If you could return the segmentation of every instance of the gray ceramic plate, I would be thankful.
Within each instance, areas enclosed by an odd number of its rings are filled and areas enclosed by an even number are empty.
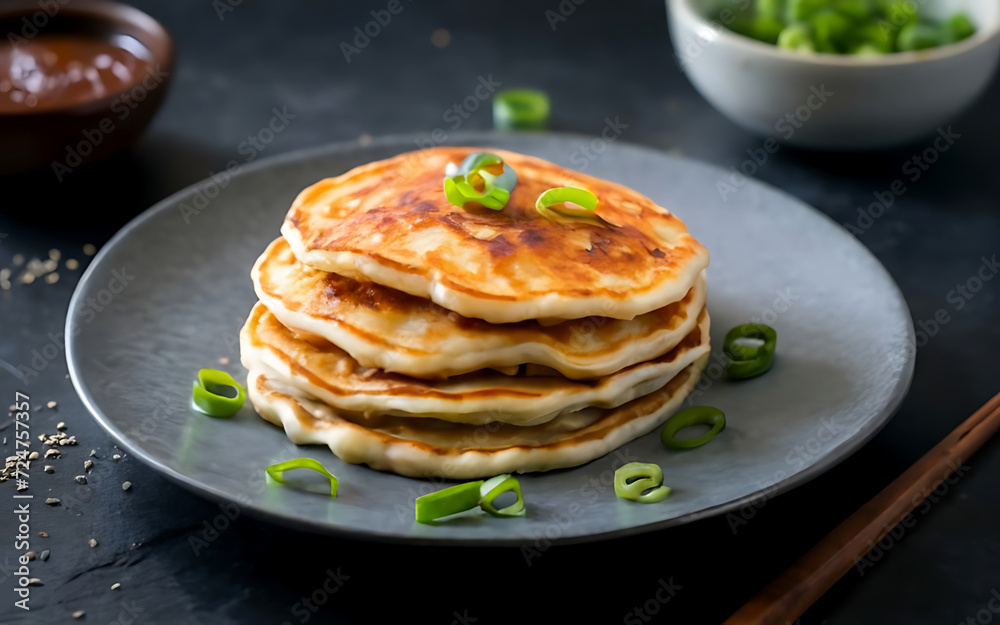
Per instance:
[[[457,144],[497,147],[536,155],[570,167],[586,163],[586,172],[631,186],[676,212],[711,252],[709,309],[716,357],[725,330],[747,320],[762,320],[778,329],[778,356],[771,373],[745,383],[728,381],[714,359],[696,392],[695,402],[717,406],[727,413],[729,427],[708,446],[685,452],[665,451],[655,432],[585,466],[521,478],[529,512],[524,519],[506,520],[471,514],[436,526],[414,524],[413,499],[441,485],[344,464],[323,447],[295,447],[280,430],[257,417],[249,403],[231,420],[212,419],[189,409],[192,381],[200,367],[224,368],[241,378],[237,334],[255,299],[248,273],[254,259],[277,234],[285,212],[298,191],[321,178],[417,147],[413,137],[386,139],[365,147],[338,145],[254,163],[229,179],[206,180],[163,201],[132,221],[103,248],[82,279],[71,302],[67,325],[67,355],[74,385],[97,420],[126,449],[187,488],[278,522],[320,532],[414,543],[515,544],[586,541],[664,528],[740,508],[808,481],[855,451],[884,425],[905,395],[913,370],[913,329],[903,298],[887,272],[860,243],[827,218],[794,198],[752,180],[724,201],[715,186],[728,172],[640,147],[613,143],[593,161],[581,161],[579,148],[591,138],[542,134],[520,135],[469,134],[452,137]],[[614,468],[632,459],[660,463],[673,492],[663,504],[641,505],[615,498],[610,484]],[[265,483],[263,469],[268,464],[303,455],[321,460],[341,479],[338,498]]]

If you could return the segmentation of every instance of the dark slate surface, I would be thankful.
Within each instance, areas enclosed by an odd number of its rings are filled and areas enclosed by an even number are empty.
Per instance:
[[[91,421],[66,378],[61,337],[66,306],[80,272],[61,269],[58,283],[20,285],[0,294],[0,367],[24,365],[40,370],[26,382],[0,371],[4,407],[19,389],[32,396],[32,439],[64,420],[81,445],[64,448],[53,475],[32,471],[31,549],[51,551],[47,562],[31,562],[31,574],[45,584],[31,588],[30,613],[14,608],[15,526],[10,512],[0,513],[0,623],[66,623],[77,609],[92,623],[214,623],[396,622],[485,623],[518,621],[718,623],[835,525],[907,467],[1000,388],[996,354],[1000,352],[1000,280],[986,282],[970,300],[952,293],[1000,251],[1000,218],[995,149],[1000,86],[995,79],[984,99],[952,123],[960,139],[860,236],[900,283],[918,327],[944,308],[950,319],[920,348],[913,388],[898,415],[879,436],[851,459],[804,487],[747,511],[745,525],[723,517],[655,534],[591,545],[545,548],[529,564],[520,550],[424,549],[337,540],[300,534],[244,517],[228,522],[221,509],[173,485],[127,455],[115,463],[113,442]],[[626,124],[620,139],[673,151],[729,168],[762,142],[726,121],[697,95],[671,60],[662,3],[584,2],[553,32],[543,12],[559,2],[409,3],[349,65],[337,45],[386,3],[239,3],[220,20],[211,2],[147,2],[137,3],[163,22],[176,36],[180,55],[170,95],[148,134],[132,151],[108,162],[76,171],[58,185],[50,173],[0,180],[0,267],[10,267],[14,254],[44,258],[52,248],[85,264],[84,243],[100,244],[146,206],[248,154],[241,143],[264,126],[277,106],[297,116],[258,157],[334,141],[357,140],[362,134],[425,133],[453,125],[444,112],[471,93],[481,75],[511,86],[541,86],[553,95],[555,128],[597,135],[611,118]],[[852,572],[800,621],[807,623],[989,623],[1000,602],[1000,446],[995,441],[966,463],[961,478],[916,510],[914,521]],[[784,147],[759,168],[757,177],[811,203],[841,223],[857,220],[857,209],[897,179],[907,179],[905,163],[930,145],[930,141],[870,156],[809,154]],[[489,128],[490,114],[484,107],[461,120],[461,129]],[[98,452],[88,486],[73,483],[92,447]],[[437,27],[451,31],[451,43],[441,50],[430,43]],[[11,452],[14,427],[0,415],[5,455]],[[0,485],[8,509],[13,508],[14,484]],[[217,534],[205,534],[206,522],[227,526]],[[48,495],[63,499],[57,508],[40,503]]]

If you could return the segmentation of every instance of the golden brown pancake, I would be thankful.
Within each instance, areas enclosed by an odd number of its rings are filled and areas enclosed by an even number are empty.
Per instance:
[[[703,274],[681,300],[626,321],[601,316],[544,326],[533,319],[509,324],[494,324],[462,316],[425,299],[370,282],[359,282],[333,273],[318,271],[298,261],[283,238],[279,238],[264,251],[251,272],[257,295],[265,306],[287,327],[321,336],[350,354],[362,366],[426,378],[440,378],[464,374],[486,368],[503,369],[529,363],[547,367],[567,377],[577,379],[609,375],[621,369],[666,354],[697,325],[698,312],[704,307],[706,288]]]
[[[533,319],[578,319],[591,316],[631,319],[683,299],[708,264],[708,251],[691,236],[680,219],[645,196],[621,185],[567,170],[540,159],[497,149],[440,147],[370,163],[308,187],[295,200],[281,229],[298,259],[309,266],[360,281],[370,281],[432,301],[463,316],[501,324]],[[477,151],[493,151],[517,172],[518,182],[506,207],[499,211],[452,206],[442,188],[446,167]],[[592,191],[598,198],[597,219],[539,215],[534,203],[543,191],[558,186],[574,186]]]
[[[388,415],[472,424],[484,424],[496,421],[525,426],[540,424],[590,407],[613,408],[661,388],[686,367],[709,351],[709,317],[703,308],[698,316],[699,323],[673,350],[656,358],[627,367],[611,375],[585,380],[571,380],[558,375],[544,376],[525,374],[507,375],[487,369],[439,381],[430,381],[363,366],[337,346],[313,335],[298,335],[284,326],[261,304],[256,304],[241,333],[241,359],[248,370],[268,370],[270,379],[280,381],[326,403],[343,414],[357,415],[366,420]]]
[[[413,477],[438,477],[450,479],[470,479],[488,477],[503,473],[543,471],[580,465],[603,455],[659,426],[676,410],[696,383],[709,356],[705,355],[683,370],[661,389],[613,409],[590,409],[555,419],[542,425],[523,427],[497,423],[475,426],[425,419],[387,417],[368,423],[354,421],[331,407],[271,378],[266,370],[251,370],[248,382],[248,395],[263,418],[284,428],[286,435],[297,444],[326,444],[340,458],[349,463],[365,463],[374,468]]]

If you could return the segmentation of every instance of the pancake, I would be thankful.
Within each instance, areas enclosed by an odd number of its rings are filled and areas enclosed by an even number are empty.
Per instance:
[[[603,455],[659,426],[677,409],[694,386],[708,358],[706,354],[684,369],[660,390],[613,409],[589,409],[530,428],[496,423],[477,426],[456,424],[434,420],[385,417],[368,425],[355,422],[323,403],[310,398],[296,389],[270,378],[266,370],[251,370],[248,381],[248,395],[261,416],[272,423],[283,427],[288,437],[297,444],[325,444],[346,463],[364,463],[373,468],[412,477],[438,477],[450,479],[477,479],[504,473],[544,471],[580,465]]]
[[[270,379],[282,382],[324,402],[344,414],[363,419],[384,415],[429,419],[477,425],[498,421],[524,426],[540,424],[589,407],[614,408],[663,387],[683,369],[709,351],[709,316],[703,308],[698,315],[698,325],[667,354],[630,366],[610,375],[588,380],[571,380],[558,375],[508,375],[488,369],[438,381],[430,381],[363,366],[337,346],[317,336],[297,334],[284,326],[259,302],[253,310],[241,333],[241,359],[248,370],[268,370]]]
[[[708,252],[688,232],[682,220],[644,196],[624,186],[568,170],[536,158],[494,149],[517,173],[518,183],[503,211],[480,208],[461,209],[448,202],[442,188],[447,164],[458,164],[477,148],[439,147],[374,162],[310,186],[295,199],[281,230],[298,259],[311,267],[361,281],[369,281],[427,299],[462,316],[500,324],[527,320],[579,319],[592,316],[631,319],[683,299],[708,264]],[[595,219],[540,215],[534,205],[540,193],[559,185],[580,187],[595,193],[599,201]]]
[[[489,368],[503,369],[529,363],[547,367],[566,377],[576,379],[604,376],[668,352],[696,326],[698,314],[705,304],[706,286],[703,271],[681,300],[628,320],[594,317],[544,326],[534,320],[499,325],[461,316],[425,299],[370,282],[360,282],[332,273],[316,270],[298,261],[284,238],[277,238],[256,261],[251,276],[259,299],[285,326],[320,336],[349,353],[362,366],[424,378],[444,378]]]

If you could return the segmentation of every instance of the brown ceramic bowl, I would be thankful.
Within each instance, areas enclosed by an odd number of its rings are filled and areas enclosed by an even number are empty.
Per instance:
[[[27,39],[48,34],[84,34],[108,40],[121,36],[132,37],[149,51],[152,70],[145,84],[141,81],[128,88],[106,96],[57,108],[0,113],[0,174],[22,173],[48,167],[53,169],[57,178],[81,164],[105,158],[131,145],[143,132],[162,103],[173,70],[174,52],[171,37],[159,22],[136,8],[112,2],[71,2],[65,5],[53,5],[51,16],[36,1],[18,2],[0,4],[0,31],[6,39],[11,33]]]

